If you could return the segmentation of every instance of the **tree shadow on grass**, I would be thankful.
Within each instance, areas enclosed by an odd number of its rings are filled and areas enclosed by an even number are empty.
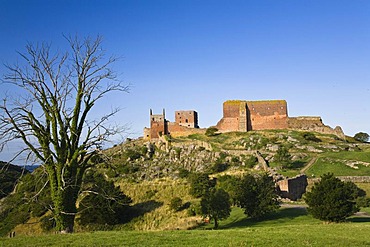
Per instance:
[[[262,218],[256,219],[247,218],[246,216],[242,218],[239,218],[234,221],[233,221],[228,224],[220,226],[219,229],[241,228],[250,227],[255,225],[263,221],[263,222],[272,221],[278,222],[279,221],[285,221],[293,219],[297,217],[303,216],[307,215],[307,212],[305,208],[297,207],[293,207],[295,208],[283,208],[279,210],[276,212],[269,214]]]
[[[291,168],[292,169],[300,169],[304,167],[307,163],[303,161],[298,160],[293,162],[292,161]]]
[[[145,214],[151,212],[160,207],[163,205],[163,202],[159,202],[154,200],[149,200],[149,201],[138,203],[133,205],[128,208],[126,214],[127,216],[125,220],[125,223],[129,222],[135,218],[137,218],[144,215]]]
[[[366,223],[370,222],[370,214],[366,212],[359,212],[347,219],[347,222],[360,223]]]

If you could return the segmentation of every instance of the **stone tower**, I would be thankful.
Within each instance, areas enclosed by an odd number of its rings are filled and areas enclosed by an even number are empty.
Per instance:
[[[162,114],[153,114],[152,109],[150,109],[150,139],[153,139],[158,138],[163,135],[167,135],[168,133],[167,120],[166,122],[165,116],[165,112],[164,108]]]
[[[187,127],[190,128],[199,128],[198,123],[198,115],[196,111],[175,111],[175,122],[181,126]]]

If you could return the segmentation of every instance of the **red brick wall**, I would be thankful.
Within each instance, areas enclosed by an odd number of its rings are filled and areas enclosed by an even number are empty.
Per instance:
[[[249,114],[248,130],[254,130],[275,129],[284,129],[288,128],[287,117],[288,117],[287,108],[287,104],[285,100],[274,100],[272,101],[251,101],[247,102],[247,106]]]
[[[276,129],[284,129],[288,128],[287,119],[288,115],[287,110],[287,104],[285,100],[259,101],[250,101],[235,100],[224,102],[223,107],[223,118],[218,122],[216,127],[221,131],[244,131],[253,130]]]
[[[175,122],[182,126],[188,127],[191,128],[198,128],[198,115],[196,111],[176,111],[175,114]]]
[[[245,101],[237,100],[231,100],[223,103],[223,118],[218,122],[216,126],[221,132],[224,131],[239,131],[240,129],[240,124],[241,111],[246,111]]]
[[[167,134],[167,123],[165,119],[164,115],[150,115],[150,137],[151,139],[155,138],[159,138],[161,132],[163,135]]]

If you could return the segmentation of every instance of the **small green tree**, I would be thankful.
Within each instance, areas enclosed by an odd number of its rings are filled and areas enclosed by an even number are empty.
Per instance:
[[[312,214],[314,218],[316,218],[324,221],[335,222],[339,222],[343,221],[348,217],[358,211],[359,209],[356,204],[356,199],[361,196],[365,195],[364,191],[358,188],[354,183],[350,182],[343,182],[337,178],[331,173],[322,175],[320,182],[316,183],[315,184],[310,192],[307,192],[305,196],[305,200],[308,205],[308,212]]]
[[[369,134],[363,132],[359,132],[354,135],[354,139],[361,142],[366,142],[368,141],[370,136],[369,135]]]
[[[208,194],[211,188],[215,187],[216,182],[214,179],[210,179],[208,174],[204,173],[194,173],[189,176],[190,186],[190,194],[195,197],[199,198],[203,196]]]
[[[236,187],[236,201],[237,205],[244,209],[244,213],[249,217],[254,218],[260,218],[268,213],[276,211],[279,207],[279,203],[278,196],[276,192],[274,180],[266,174],[258,176],[254,176],[250,174],[247,174],[239,181]]]
[[[215,127],[210,127],[208,128],[207,129],[205,135],[208,136],[215,136],[217,131],[219,130]]]
[[[221,189],[214,189],[216,188],[212,189],[208,195],[203,196],[203,197],[201,201],[201,210],[204,217],[208,217],[210,220],[214,220],[214,228],[217,229],[219,225],[218,221],[226,218],[230,216],[231,208],[230,198],[228,193]]]

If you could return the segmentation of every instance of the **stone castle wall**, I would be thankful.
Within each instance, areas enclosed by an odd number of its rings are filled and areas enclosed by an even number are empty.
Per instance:
[[[230,132],[234,131],[245,132],[255,130],[284,129],[289,129],[311,131],[327,134],[333,134],[344,140],[345,136],[341,128],[338,126],[334,129],[328,126],[324,125],[320,117],[288,117],[287,101],[283,100],[246,101],[244,100],[228,100],[223,103],[223,118],[217,123],[216,128],[221,132]],[[160,134],[165,135],[171,134],[173,136],[182,136],[194,133],[199,132],[191,129],[198,129],[198,115],[196,111],[175,111],[175,122],[170,122],[165,119],[165,112],[161,115],[153,115],[150,110],[150,129],[145,129],[144,138],[153,139],[159,138]]]
[[[159,138],[159,136],[163,134],[163,135],[167,134],[167,129],[165,115],[164,113],[160,115],[153,115],[151,112],[150,117],[151,121],[150,122],[150,137],[148,138],[152,139]]]
[[[288,118],[288,128],[291,129],[297,130],[312,131],[327,134],[331,134],[335,135],[344,140],[345,139],[345,135],[343,131],[340,126],[335,127],[334,129],[329,126],[323,124],[321,117],[305,117],[301,116],[303,117],[292,117]]]
[[[285,100],[274,100],[272,101],[251,101],[247,102],[248,109],[250,121],[250,126],[248,126],[248,130],[256,130],[277,129],[285,129],[288,127],[287,122],[288,115],[287,110],[287,104]]]
[[[259,101],[251,101],[233,100],[224,102],[223,107],[223,118],[218,122],[216,126],[221,132],[238,131],[262,130],[271,129],[285,129],[288,127],[287,122],[287,104],[285,100]]]
[[[169,122],[165,117],[165,111],[161,114],[156,115],[152,114],[152,110],[150,110],[150,128],[144,128],[144,138],[149,140],[154,139],[158,139],[162,136],[166,135],[170,135],[174,137],[188,135],[196,133],[204,133],[206,130],[198,131],[198,115],[196,111],[175,111],[175,122]]]

